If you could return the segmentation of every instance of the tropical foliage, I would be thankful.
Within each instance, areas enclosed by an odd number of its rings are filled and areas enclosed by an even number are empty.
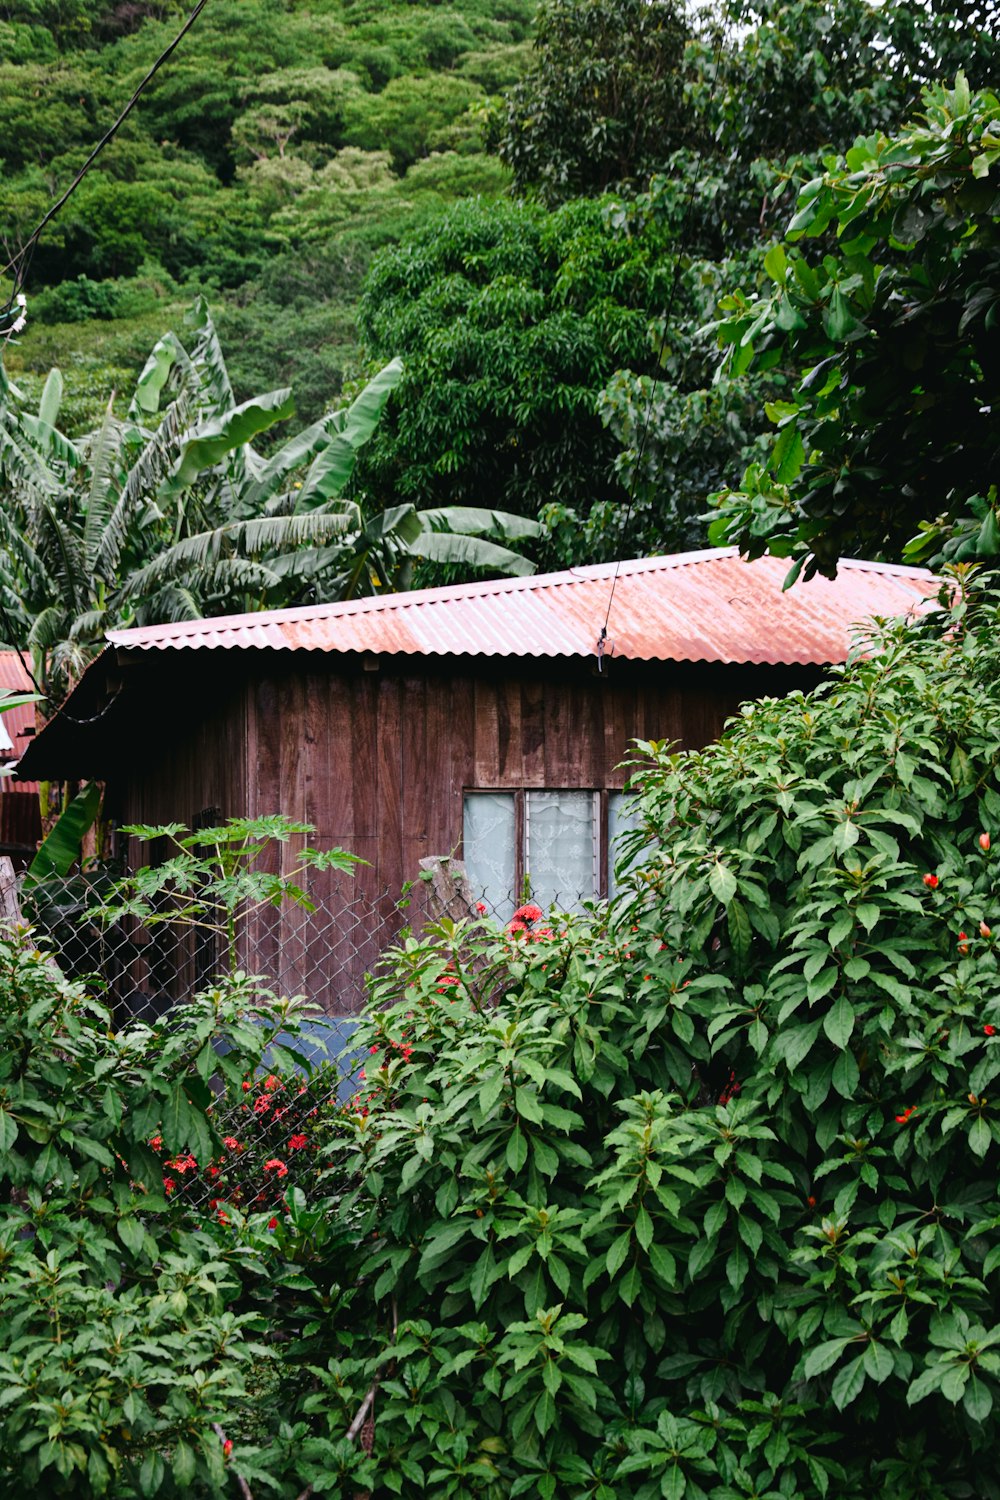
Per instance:
[[[767,409],[778,431],[765,460],[748,467],[739,490],[723,491],[712,538],[737,542],[749,556],[769,551],[795,559],[795,571],[834,573],[839,555],[897,555],[904,547],[909,558],[995,556],[1000,552],[996,486],[1000,454],[993,405],[1000,378],[997,337],[1000,290],[1000,101],[989,90],[973,94],[961,73],[953,86],[928,89],[922,114],[897,135],[867,135],[803,189],[784,242],[773,246],[764,261],[769,284],[759,298],[737,292],[725,300],[719,333],[730,377],[749,369],[785,371],[789,389]]]
[[[695,755],[652,745],[638,769],[642,818],[626,895],[606,928],[523,909],[503,936],[446,927],[402,949],[373,994],[366,1073],[339,1212],[361,1215],[364,1285],[351,1307],[352,1351],[324,1376],[326,1402],[376,1386],[374,1450],[362,1482],[378,1494],[635,1496],[938,1497],[996,1493],[992,1411],[1000,1386],[996,1158],[1000,1137],[990,1087],[1000,1068],[997,829],[1000,812],[996,607],[979,602],[970,627],[964,601],[935,626],[892,630],[817,694],[747,707],[719,745]]]
[[[0,592],[7,634],[33,651],[36,681],[55,702],[103,643],[107,628],[343,598],[405,583],[416,559],[503,572],[532,571],[523,555],[480,535],[491,532],[505,539],[532,538],[541,530],[536,522],[481,509],[448,508],[417,514],[412,504],[398,504],[374,515],[347,494],[359,450],[371,437],[403,369],[391,360],[347,406],[334,409],[263,456],[252,443],[295,409],[289,389],[276,390],[237,404],[211,316],[200,299],[191,316],[196,338],[189,353],[173,332],[159,339],[140,374],[126,417],[118,418],[110,404],[96,433],[70,440],[56,426],[63,382],[58,369],[49,375],[37,415],[28,412],[18,390],[7,381],[0,419],[0,468],[9,499],[0,517]]]

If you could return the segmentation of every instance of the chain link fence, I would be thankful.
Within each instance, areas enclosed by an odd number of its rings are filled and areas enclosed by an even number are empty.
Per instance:
[[[318,1010],[292,1044],[309,1058],[312,1071],[295,1078],[277,1071],[246,1080],[243,1098],[218,1100],[216,1122],[225,1150],[212,1163],[199,1162],[187,1152],[163,1159],[164,1191],[194,1210],[226,1214],[227,1206],[281,1214],[289,1187],[314,1181],[322,1150],[333,1138],[336,1118],[353,1101],[363,1107],[363,1057],[351,1047],[351,1038],[364,1003],[368,978],[382,955],[409,928],[420,928],[429,918],[483,916],[505,927],[519,900],[513,895],[494,905],[470,888],[460,861],[426,860],[422,878],[403,896],[334,883],[318,872],[307,890],[310,904],[257,908],[238,923],[237,965],[279,995],[302,996]],[[93,914],[111,895],[123,872],[106,870],[55,878],[17,892],[21,915],[50,946],[64,975],[93,985],[120,1028],[133,1019],[154,1023],[185,997],[207,987],[230,962],[219,931],[166,921],[146,925],[133,915],[108,923]],[[564,908],[579,908],[583,897],[572,896]]]

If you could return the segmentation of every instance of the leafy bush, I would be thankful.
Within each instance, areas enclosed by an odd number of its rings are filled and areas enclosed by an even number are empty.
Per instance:
[[[15,1481],[27,1492],[57,1495],[223,1493],[227,1485],[223,1448],[215,1424],[241,1424],[247,1374],[274,1360],[274,1349],[254,1335],[261,1327],[257,1310],[247,1305],[247,1285],[264,1272],[265,1255],[251,1230],[244,1245],[173,1213],[161,1187],[162,1165],[148,1143],[158,1135],[167,1151],[212,1154],[220,1146],[212,1115],[212,1079],[227,1079],[237,1091],[279,1033],[297,1027],[295,1005],[275,1002],[240,976],[174,1012],[154,1029],[138,1023],[114,1034],[106,1011],[15,935],[0,934],[0,1193],[5,1204],[0,1234],[0,1473],[6,1493]]]
[[[359,1216],[362,1287],[353,1304],[354,1347],[315,1372],[323,1387],[305,1403],[334,1426],[375,1412],[372,1457],[357,1449],[355,1487],[405,1495],[657,1497],[956,1497],[1000,1495],[993,1405],[1000,1376],[998,1117],[990,1086],[1000,1072],[1000,983],[994,932],[1000,932],[1000,682],[996,606],[962,600],[935,626],[885,629],[874,648],[813,694],[748,706],[720,743],[696,755],[651,745],[638,776],[645,827],[634,836],[644,855],[611,922],[567,918],[550,936],[529,919],[514,933],[448,925],[403,945],[373,992],[364,1093],[333,1171],[338,1212]]]

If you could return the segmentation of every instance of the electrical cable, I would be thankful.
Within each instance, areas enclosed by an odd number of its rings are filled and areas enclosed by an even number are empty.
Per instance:
[[[0,320],[7,319],[25,283],[32,257],[42,232],[61,210],[83,180],[101,152],[111,141],[134,108],[144,90],[163,64],[168,60],[207,4],[208,0],[199,1],[167,48],[160,55],[140,82],[116,120],[94,147],[68,187],[15,254],[0,271],[2,277],[16,267],[14,286],[6,305],[0,313]]]
[[[662,368],[667,342],[667,336],[680,281],[684,243],[692,213],[697,189],[697,176],[692,172],[685,206],[676,240],[673,273],[664,313],[663,330],[657,353],[657,366]],[[645,408],[645,412],[634,464],[624,522],[621,528],[622,538],[627,532],[635,499],[638,478],[650,428],[655,380],[651,377]],[[709,106],[713,102],[721,71],[723,50],[731,29],[731,9],[733,0],[727,0],[721,22],[714,58],[714,68],[707,101]],[[605,617],[596,645],[598,671],[602,672],[609,623],[621,565],[620,555],[616,563]],[[686,366],[687,352],[682,358],[681,377]]]

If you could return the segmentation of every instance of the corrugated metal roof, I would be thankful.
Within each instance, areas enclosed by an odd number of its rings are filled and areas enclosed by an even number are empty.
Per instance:
[[[130,650],[253,649],[497,657],[593,657],[610,602],[607,653],[630,659],[788,664],[825,664],[845,660],[856,621],[917,613],[940,585],[926,570],[862,561],[842,560],[836,581],[818,577],[782,593],[788,561],[766,557],[747,563],[732,549],[717,549],[620,563],[612,597],[615,563],[517,579],[434,588],[340,603],[112,631],[108,640]]]
[[[0,747],[0,764],[18,759],[24,752],[33,736],[36,722],[35,704],[12,708],[0,716],[0,725],[10,740],[11,748]],[[0,688],[20,692],[33,692],[34,687],[29,674],[17,653],[13,651],[0,651]],[[36,793],[38,789],[35,782],[14,782],[8,777],[0,778],[0,792]]]

